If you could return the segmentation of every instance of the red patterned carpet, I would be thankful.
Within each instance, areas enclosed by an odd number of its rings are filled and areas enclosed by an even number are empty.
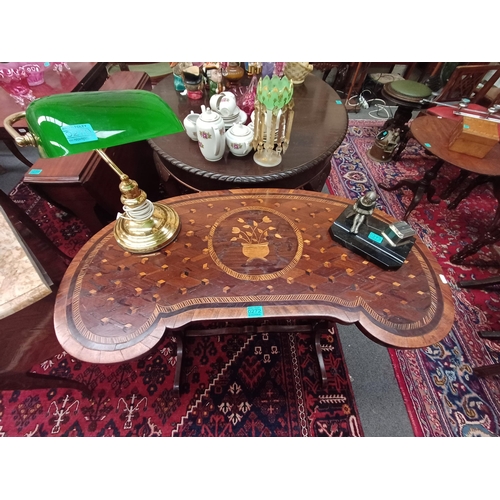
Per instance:
[[[94,391],[89,399],[79,391],[68,389],[0,392],[0,436],[298,436],[359,436],[363,433],[338,335],[333,325],[329,334],[322,336],[322,349],[329,382],[327,390],[322,387],[312,334],[261,334],[249,336],[233,335],[189,338],[185,339],[180,398],[175,397],[172,391],[176,361],[176,342],[173,336],[167,335],[160,344],[147,355],[137,360],[115,365],[100,365],[81,362],[63,352],[33,368],[33,372],[71,378],[84,383]],[[73,257],[90,235],[80,221],[71,218],[61,218],[60,212],[32,193],[28,186],[21,184],[11,193],[11,197],[26,210],[48,235],[68,256]]]
[[[453,265],[448,260],[458,250],[475,239],[484,223],[492,220],[497,204],[488,185],[477,187],[455,210],[448,210],[445,200],[437,205],[429,204],[425,198],[410,215],[408,221],[439,261],[453,293],[456,315],[453,329],[444,340],[425,349],[413,350],[389,350],[415,435],[422,436],[500,436],[500,376],[495,376],[482,379],[473,374],[472,367],[500,362],[500,343],[481,339],[476,332],[482,330],[500,330],[500,295],[497,291],[469,290],[459,288],[455,285],[459,280],[483,278],[500,274],[500,258],[495,248],[484,248],[475,255],[466,259],[462,265]],[[399,162],[380,163],[371,160],[367,153],[371,148],[383,121],[350,120],[347,136],[332,158],[332,171],[326,183],[331,193],[355,200],[367,190],[375,190],[379,196],[377,203],[378,208],[401,220],[413,194],[408,190],[388,192],[378,188],[378,183],[393,184],[401,178],[420,178],[435,162],[416,141],[411,139]],[[459,172],[458,168],[445,164],[434,184],[438,195]]]

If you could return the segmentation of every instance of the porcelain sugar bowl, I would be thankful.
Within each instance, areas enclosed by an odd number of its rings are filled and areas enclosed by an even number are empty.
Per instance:
[[[240,123],[237,123],[231,127],[226,132],[226,141],[231,153],[237,156],[244,156],[252,150],[252,142],[254,134],[253,130],[249,127]]]
[[[225,125],[221,115],[202,105],[202,112],[196,122],[198,141],[200,149],[204,157],[209,161],[217,161],[221,159],[225,150]]]

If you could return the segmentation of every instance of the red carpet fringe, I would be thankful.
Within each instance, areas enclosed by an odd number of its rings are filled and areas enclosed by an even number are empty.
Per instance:
[[[408,221],[439,261],[453,294],[456,314],[453,329],[443,341],[425,349],[411,350],[389,350],[403,398],[416,436],[500,436],[500,377],[496,376],[481,379],[473,374],[473,367],[500,362],[500,345],[496,342],[481,339],[476,332],[483,330],[500,330],[500,295],[495,291],[469,290],[458,288],[456,284],[459,280],[477,279],[498,275],[500,271],[500,260],[496,247],[484,248],[475,255],[466,259],[462,265],[452,265],[448,259],[468,243],[475,240],[484,224],[493,219],[497,204],[488,184],[477,188],[454,210],[448,210],[445,200],[437,205],[429,204],[425,197],[409,217]],[[413,194],[407,189],[391,192],[378,189],[378,183],[393,184],[401,178],[421,178],[437,159],[424,153],[424,148],[411,139],[399,162],[378,163],[367,155],[384,121],[350,120],[347,136],[332,158],[332,169],[326,185],[332,194],[356,199],[368,189],[378,192],[378,208],[401,220]],[[438,196],[451,180],[459,174],[459,169],[446,163],[434,183]]]
[[[48,374],[78,380],[93,390],[90,400],[74,389],[0,391],[0,436],[326,436],[363,436],[362,429],[337,331],[332,323],[329,334],[321,336],[322,349],[328,376],[328,387],[323,389],[312,335],[297,333],[210,336],[185,339],[180,399],[172,391],[176,361],[176,341],[173,335],[166,334],[161,343],[148,354],[137,360],[115,365],[100,365],[81,362],[62,352],[32,369],[34,373]],[[64,216],[56,209],[32,193],[29,187],[21,184],[10,194],[67,255],[73,257],[90,235],[79,220]]]

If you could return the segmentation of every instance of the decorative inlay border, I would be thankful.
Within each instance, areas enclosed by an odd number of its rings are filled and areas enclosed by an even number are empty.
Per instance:
[[[100,343],[102,350],[118,350],[121,343],[134,344],[146,337],[151,326],[163,316],[171,316],[183,310],[195,309],[200,307],[229,304],[233,305],[246,304],[296,305],[302,302],[312,305],[321,303],[341,306],[353,310],[361,307],[371,319],[390,329],[398,331],[413,331],[429,325],[435,317],[439,305],[438,301],[439,291],[433,279],[434,275],[420,251],[414,245],[412,252],[419,262],[429,288],[431,302],[424,317],[412,323],[395,323],[378,314],[365,300],[358,296],[355,300],[349,301],[330,294],[304,294],[266,295],[235,297],[204,297],[185,300],[169,306],[157,305],[149,318],[136,330],[130,329],[127,335],[115,337],[104,337],[91,332],[85,325],[80,312],[80,295],[84,278],[89,267],[102,248],[114,237],[112,228],[94,246],[70,284],[72,313],[67,312],[67,319],[73,321],[76,331],[71,333],[73,337],[81,337],[86,342]],[[281,277],[294,267],[302,255],[303,247],[302,235],[293,222],[283,213],[268,207],[249,205],[244,205],[221,216],[210,230],[211,238],[220,223],[232,214],[250,210],[257,210],[270,212],[284,219],[293,229],[299,245],[293,260],[281,271],[264,275],[243,275],[232,270],[219,261],[209,237],[208,245],[211,257],[218,266],[231,276],[238,279],[270,280]],[[282,194],[272,194],[272,199],[278,201],[282,199],[288,201],[292,200],[309,201],[317,206],[321,202],[327,209],[328,205],[344,207],[349,204],[308,194],[291,194],[286,192]],[[230,196],[206,196],[207,203],[215,201],[240,200],[244,200],[250,203],[255,202],[263,203],[262,194],[241,194],[237,193]],[[199,203],[199,198],[175,201],[172,206],[181,207]]]

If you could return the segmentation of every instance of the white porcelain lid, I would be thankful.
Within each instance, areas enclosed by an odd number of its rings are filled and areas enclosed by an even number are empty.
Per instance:
[[[248,135],[252,133],[250,128],[240,123],[233,125],[230,130],[231,133],[235,136],[239,137],[243,137]]]
[[[219,114],[213,111],[209,108],[205,108],[199,118],[203,120],[203,121],[210,122],[220,120],[221,118]]]

